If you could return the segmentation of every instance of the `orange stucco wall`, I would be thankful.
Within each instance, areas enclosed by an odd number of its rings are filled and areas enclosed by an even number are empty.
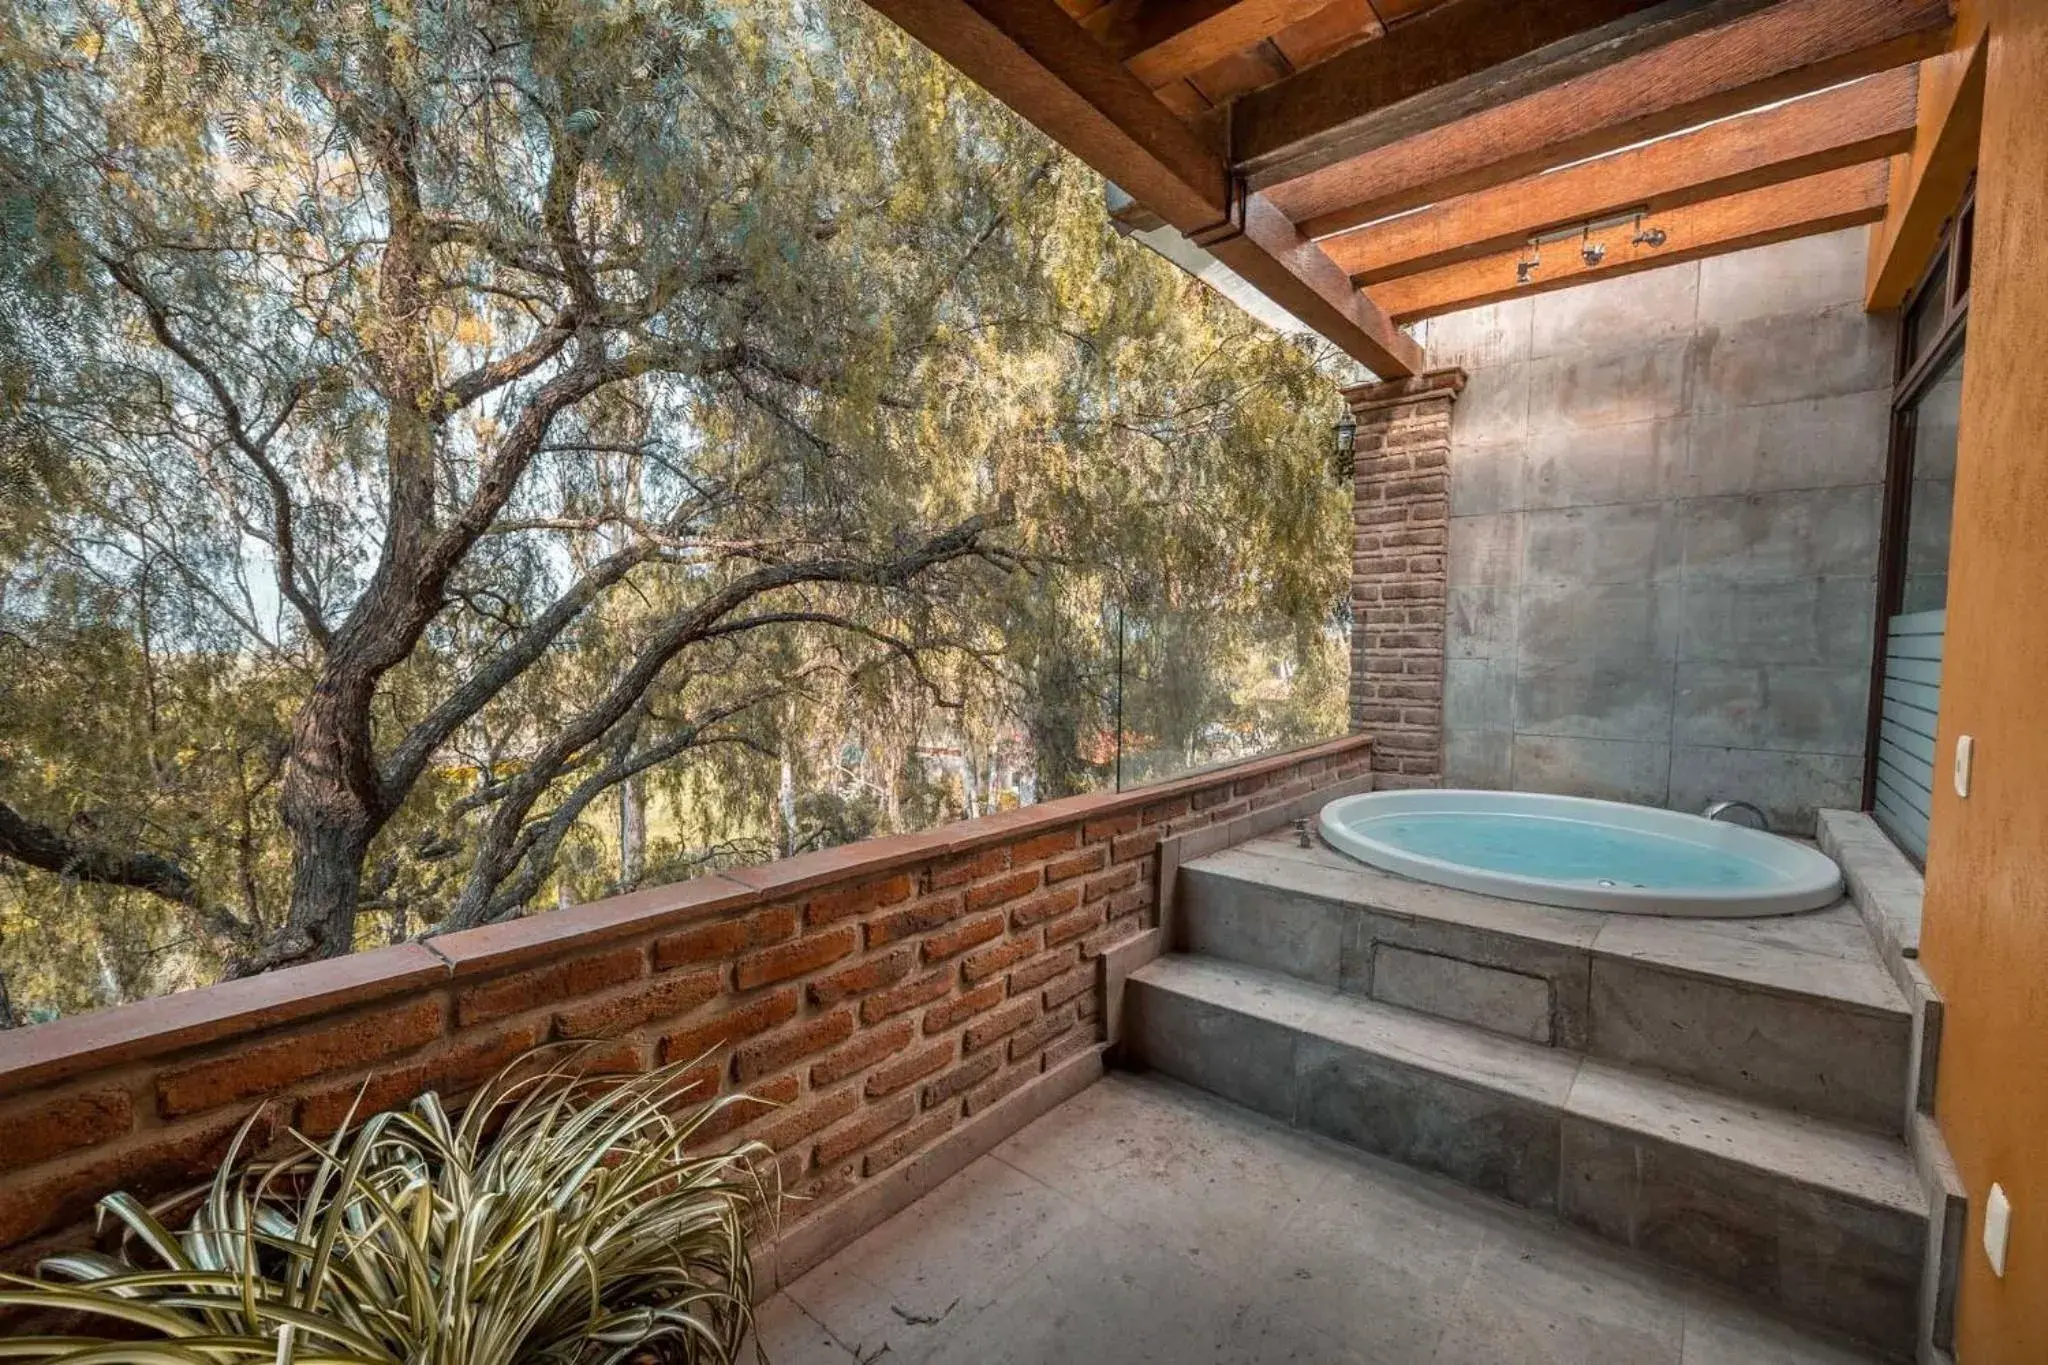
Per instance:
[[[1971,311],[1965,363],[1938,769],[1944,769],[1960,734],[1976,738],[1975,776],[1968,800],[1956,797],[1943,771],[1935,796],[1923,934],[1923,958],[1948,1002],[1936,1113],[1970,1193],[1972,1219],[1964,1249],[1958,1340],[1960,1365],[2040,1365],[2048,1360],[2048,0],[1985,0],[1988,38]],[[2006,1277],[1996,1279],[1979,1244],[1984,1197],[1995,1179],[2015,1204]]]

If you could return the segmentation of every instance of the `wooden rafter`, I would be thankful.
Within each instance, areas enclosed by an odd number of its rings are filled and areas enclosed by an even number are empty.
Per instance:
[[[1527,257],[1523,251],[1508,251],[1393,280],[1369,290],[1386,312],[1404,322],[1526,295],[1875,221],[1883,216],[1890,176],[1885,162],[1871,162],[1676,209],[1649,220],[1667,234],[1662,247],[1631,243],[1632,224],[1594,233],[1589,240],[1606,248],[1604,258],[1591,265],[1579,254],[1579,241],[1554,242],[1540,249],[1540,264],[1519,284],[1517,265]]]
[[[1202,141],[1105,47],[1052,0],[868,0],[874,7],[1211,253],[1281,306],[1382,377],[1406,377],[1424,366],[1420,348],[1398,330],[1288,218],[1232,177],[1220,152]]]
[[[1916,119],[1917,70],[1907,67],[1592,161],[1464,196],[1376,225],[1340,234],[1321,243],[1335,262],[1358,282],[1367,285],[1513,249],[1539,231],[1576,222],[1594,221],[1635,207],[1656,213],[1890,156],[1911,147]]]
[[[1782,0],[1757,13],[1641,51],[1605,68],[1482,110],[1358,157],[1320,169],[1268,190],[1275,206],[1299,223],[1307,236],[1320,237],[1400,212],[1481,190],[1771,102],[1919,60],[1944,48],[1950,24],[1946,0]]]
[[[1330,0],[1114,0],[1083,18],[1083,26],[1146,85],[1156,88],[1197,72],[1322,9]]]
[[[1359,47],[1235,101],[1227,121],[1233,164],[1255,189],[1270,187],[1331,164],[1443,127],[1481,110],[1559,85],[1700,30],[1766,8],[1773,0],[1517,0],[1456,0]]]
[[[1911,156],[1894,164],[1895,180],[1885,222],[1872,235],[1865,306],[1874,311],[1900,307],[1930,261],[1945,224],[1959,202],[1978,163],[1988,45],[1981,32],[1971,44],[1924,65],[1920,134]]]

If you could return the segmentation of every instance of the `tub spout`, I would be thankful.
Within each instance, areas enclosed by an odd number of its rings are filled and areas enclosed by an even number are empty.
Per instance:
[[[1770,827],[1768,816],[1761,808],[1750,802],[1739,800],[1716,800],[1709,803],[1702,812],[1704,818],[1742,825],[1768,832]]]

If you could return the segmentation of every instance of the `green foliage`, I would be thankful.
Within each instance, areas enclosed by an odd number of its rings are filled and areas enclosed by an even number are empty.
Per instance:
[[[206,1191],[150,1209],[118,1192],[99,1204],[123,1232],[118,1256],[76,1251],[43,1259],[37,1280],[0,1274],[0,1306],[62,1310],[113,1334],[17,1337],[0,1344],[0,1358],[127,1365],[299,1361],[352,1365],[599,1365],[646,1359],[692,1364],[735,1361],[752,1321],[748,1236],[772,1202],[755,1171],[772,1168],[772,1153],[757,1143],[716,1152],[698,1137],[707,1122],[742,1096],[691,1104],[685,1064],[623,1078],[581,1076],[574,1053],[555,1046],[514,1063],[456,1116],[431,1092],[401,1110],[372,1115],[321,1144],[291,1133],[299,1154],[274,1162],[245,1155],[250,1119]]]
[[[945,746],[983,771],[1023,739],[1040,798],[1108,780],[1121,693],[1128,780],[1340,727],[1346,499],[1324,473],[1332,389],[1315,350],[1270,334],[1106,224],[1099,180],[863,6],[836,0],[581,0],[542,4],[24,0],[0,7],[0,557],[0,801],[81,850],[141,851],[175,861],[198,890],[191,903],[0,857],[0,972],[19,1012],[41,1016],[204,982],[269,947],[304,951],[308,867],[319,859],[349,899],[345,948],[521,914],[628,885],[955,817],[988,800],[918,757]],[[753,585],[766,573],[906,563],[901,577]],[[317,847],[310,833],[339,809],[362,847]],[[739,602],[667,653],[661,642],[741,588]],[[418,564],[460,532],[445,579],[418,578]],[[963,526],[985,527],[953,558],[918,558]],[[618,807],[639,810],[644,842],[629,856]]]

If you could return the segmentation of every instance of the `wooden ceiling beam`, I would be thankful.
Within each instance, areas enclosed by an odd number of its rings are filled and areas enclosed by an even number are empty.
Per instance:
[[[1639,208],[1656,213],[1894,155],[1912,147],[1916,123],[1918,70],[1908,66],[1778,107],[1736,117],[1644,146],[1448,201],[1399,218],[1325,239],[1322,244],[1333,260],[1357,282],[1367,285],[1513,249],[1537,232]]]
[[[1475,113],[1614,65],[1636,54],[1767,7],[1773,0],[1463,0],[1452,0],[1371,41],[1234,101],[1227,118],[1233,165],[1255,191],[1449,124]]]
[[[1527,250],[1509,251],[1386,282],[1368,291],[1382,309],[1403,323],[1508,299],[1878,221],[1884,214],[1890,177],[1888,165],[1881,160],[1676,209],[1648,221],[1668,234],[1662,247],[1631,243],[1631,223],[1592,234],[1591,241],[1605,247],[1605,257],[1593,265],[1582,259],[1578,239],[1545,245],[1527,283],[1517,283],[1517,267]]]
[[[1407,377],[1424,368],[1421,349],[1394,326],[1288,218],[1232,177],[1220,152],[1203,141],[1053,0],[867,0],[874,8],[1211,253],[1285,309],[1381,377]]]
[[[871,6],[1184,233],[1227,219],[1231,195],[1228,172],[1218,151],[1194,133],[1052,0],[869,0]]]
[[[1931,263],[1947,221],[1953,215],[1978,164],[1988,52],[1986,36],[1980,31],[1968,45],[1922,67],[1920,132],[1910,158],[1895,164],[1894,190],[1884,223],[1872,233],[1865,306],[1873,312],[1899,308]]]
[[[1084,18],[1081,25],[1148,87],[1158,88],[1195,73],[1321,10],[1330,0],[1113,0]]]
[[[1919,60],[1945,48],[1951,23],[1946,0],[1781,0],[1767,9],[1628,58],[1614,65],[1309,174],[1268,191],[1276,205],[1314,238],[1505,183],[1749,109]]]

